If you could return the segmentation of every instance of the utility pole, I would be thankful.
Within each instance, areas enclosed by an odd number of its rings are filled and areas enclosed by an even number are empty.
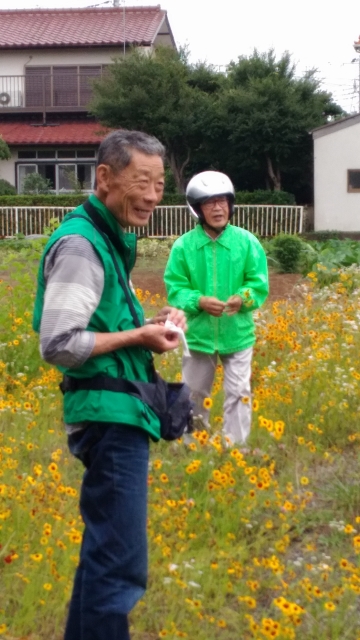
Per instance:
[[[125,0],[123,0],[123,41],[124,39],[123,47],[123,51],[125,57],[126,47],[126,13]],[[113,7],[120,7],[120,0],[113,0]]]
[[[354,45],[355,52],[359,54],[358,65],[359,65],[358,84],[359,103],[358,110],[360,114],[360,35],[358,41],[355,41],[353,47]]]

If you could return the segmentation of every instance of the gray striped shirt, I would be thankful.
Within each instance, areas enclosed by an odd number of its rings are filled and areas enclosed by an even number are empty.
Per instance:
[[[63,237],[54,244],[45,259],[44,276],[46,285],[43,311],[40,329],[40,349],[43,359],[51,364],[69,368],[81,366],[90,356],[95,344],[95,336],[93,332],[86,330],[90,320],[100,301],[104,286],[104,269],[98,255],[90,242],[80,235],[71,235]],[[65,425],[68,433],[84,428],[87,422]]]

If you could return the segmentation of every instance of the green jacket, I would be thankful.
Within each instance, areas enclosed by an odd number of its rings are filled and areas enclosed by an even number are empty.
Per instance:
[[[218,352],[223,355],[234,353],[252,346],[255,341],[255,330],[252,312],[263,304],[268,294],[268,284],[267,261],[263,248],[254,235],[244,229],[228,224],[222,234],[214,241],[205,232],[199,223],[194,229],[177,239],[172,248],[165,272],[165,280],[169,304],[186,311],[188,322],[187,340],[190,349],[206,353]],[[232,316],[223,315],[217,318],[198,308],[200,296],[213,296],[225,302],[234,293],[242,297],[243,303],[238,313]]]
[[[104,288],[100,302],[90,320],[87,330],[97,332],[113,332],[134,329],[134,323],[122,288],[119,283],[114,265],[106,244],[102,237],[94,228],[91,223],[81,219],[69,219],[69,215],[78,214],[89,218],[83,206],[79,206],[71,213],[67,215],[58,229],[53,233],[46,246],[39,268],[38,285],[33,324],[35,331],[39,331],[44,301],[45,285],[43,272],[45,257],[52,246],[63,236],[74,234],[82,235],[92,244],[102,262],[104,269]],[[64,395],[64,420],[69,424],[84,421],[117,422],[144,428],[156,441],[160,436],[160,422],[151,409],[140,400],[125,393],[106,391],[81,390],[74,392],[69,392]],[[121,377],[131,380],[150,382],[152,353],[144,348],[135,346],[118,350],[114,352],[91,357],[79,367],[68,369],[58,367],[60,371],[76,378],[87,378],[101,373],[115,378]],[[121,256],[114,248],[118,264],[125,282],[128,282],[128,274],[134,265],[136,254],[136,235],[122,232],[114,217],[93,194],[89,199],[120,239],[123,249]],[[135,295],[130,289],[131,296],[141,324],[144,322],[143,310]]]

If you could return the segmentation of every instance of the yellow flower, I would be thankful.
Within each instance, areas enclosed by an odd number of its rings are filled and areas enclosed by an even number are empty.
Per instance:
[[[307,485],[309,483],[309,479],[307,477],[303,476],[302,478],[301,476],[300,483],[303,485]]]
[[[211,398],[207,397],[206,397],[203,402],[203,407],[206,409],[211,409],[213,402]]]
[[[43,586],[44,589],[48,591],[50,591],[52,588],[52,584],[50,583],[45,583]]]
[[[329,601],[324,604],[325,609],[327,609],[329,611],[334,611],[336,609],[336,605],[333,602]]]

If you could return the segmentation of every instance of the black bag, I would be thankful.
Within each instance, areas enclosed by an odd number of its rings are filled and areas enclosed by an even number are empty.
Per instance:
[[[82,390],[104,390],[127,393],[140,399],[152,409],[159,419],[161,430],[161,437],[166,440],[173,440],[181,437],[184,432],[190,433],[193,429],[192,417],[193,411],[193,404],[190,398],[190,391],[186,383],[169,383],[162,379],[160,375],[154,371],[154,381],[149,383],[136,381],[131,381],[121,378],[114,378],[101,374],[93,377],[80,379],[65,375],[59,389],[64,393]]]
[[[190,398],[190,388],[184,383],[168,383],[157,373],[152,360],[152,382],[129,381],[129,380],[102,375],[80,379],[65,375],[59,389],[64,393],[71,392],[78,390],[98,390],[102,389],[112,391],[124,392],[139,398],[152,409],[159,419],[161,430],[161,437],[166,440],[174,440],[180,438],[184,432],[191,433],[193,429],[193,412],[194,404]],[[83,205],[91,220],[83,216],[75,214],[68,218],[83,218],[89,221],[102,236],[107,245],[115,267],[120,285],[123,290],[136,327],[139,328],[141,325],[128,289],[125,283],[115,257],[112,244],[121,252],[121,248],[117,237],[97,211],[88,199]]]

